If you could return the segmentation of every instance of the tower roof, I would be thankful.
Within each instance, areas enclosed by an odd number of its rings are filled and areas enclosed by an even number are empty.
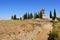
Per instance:
[[[45,9],[43,7],[41,11],[45,11]]]

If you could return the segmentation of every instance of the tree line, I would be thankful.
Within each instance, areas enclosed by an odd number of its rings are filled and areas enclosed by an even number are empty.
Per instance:
[[[22,18],[25,19],[30,19],[34,18],[34,19],[38,18],[42,19],[42,12],[41,11],[39,12],[34,13],[34,16],[33,13],[28,13],[26,12],[22,17],[18,18],[17,19],[16,14],[12,16],[11,17],[12,20],[22,20]],[[56,10],[54,8],[54,13],[53,14],[55,15],[52,15],[52,11],[50,11],[50,18],[53,20],[55,20],[56,16]]]

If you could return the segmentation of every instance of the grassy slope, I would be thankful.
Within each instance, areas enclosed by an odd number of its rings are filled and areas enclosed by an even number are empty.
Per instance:
[[[55,29],[53,29],[57,32],[55,33],[58,33],[60,39],[60,22],[56,22],[55,25]]]
[[[47,40],[48,35],[50,30],[51,31],[52,28],[51,27],[52,26],[51,23],[48,20],[44,20],[44,19],[41,20],[41,19],[40,20],[21,20],[21,21],[20,20],[7,20],[7,21],[6,20],[2,20],[0,21],[0,39],[5,39],[6,40],[7,39],[7,40],[13,40],[13,38],[16,38],[14,40],[20,40],[19,38],[21,38],[21,40],[28,40],[29,39],[29,40]],[[11,37],[11,35],[16,35],[17,36]],[[31,38],[32,36],[33,38]],[[27,39],[26,38],[27,37]],[[26,34],[27,33],[27,34]],[[20,37],[19,37],[20,36]],[[22,38],[21,37],[22,37]]]

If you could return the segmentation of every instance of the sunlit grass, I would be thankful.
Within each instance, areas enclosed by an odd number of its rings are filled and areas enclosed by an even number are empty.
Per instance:
[[[53,25],[53,30],[51,31],[54,31],[58,36],[57,40],[58,39],[60,38],[60,22],[52,21]]]

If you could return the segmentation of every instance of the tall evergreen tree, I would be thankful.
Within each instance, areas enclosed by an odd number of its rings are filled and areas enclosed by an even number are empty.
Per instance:
[[[42,12],[40,10],[40,18],[42,18]]]
[[[14,20],[16,20],[16,13],[14,16]]]
[[[36,19],[36,13],[34,13],[34,19]]]
[[[40,12],[38,12],[38,15],[40,19]]]
[[[25,18],[25,13],[23,16],[24,20]]]
[[[35,20],[37,18],[39,18],[39,13],[36,12],[34,15]]]
[[[52,12],[50,10],[50,18],[52,18]]]
[[[30,14],[28,12],[27,18],[30,19]]]
[[[12,19],[14,19],[12,15],[11,18]]]
[[[30,14],[30,18],[33,18],[33,14],[31,12]]]
[[[28,12],[26,12],[23,17],[25,19],[27,19],[28,18],[27,13]]]
[[[36,13],[36,18],[39,18],[39,16],[37,12]]]
[[[25,15],[26,19],[28,19],[28,16],[26,12],[26,17]]]
[[[56,10],[54,8],[54,20],[56,17]]]

